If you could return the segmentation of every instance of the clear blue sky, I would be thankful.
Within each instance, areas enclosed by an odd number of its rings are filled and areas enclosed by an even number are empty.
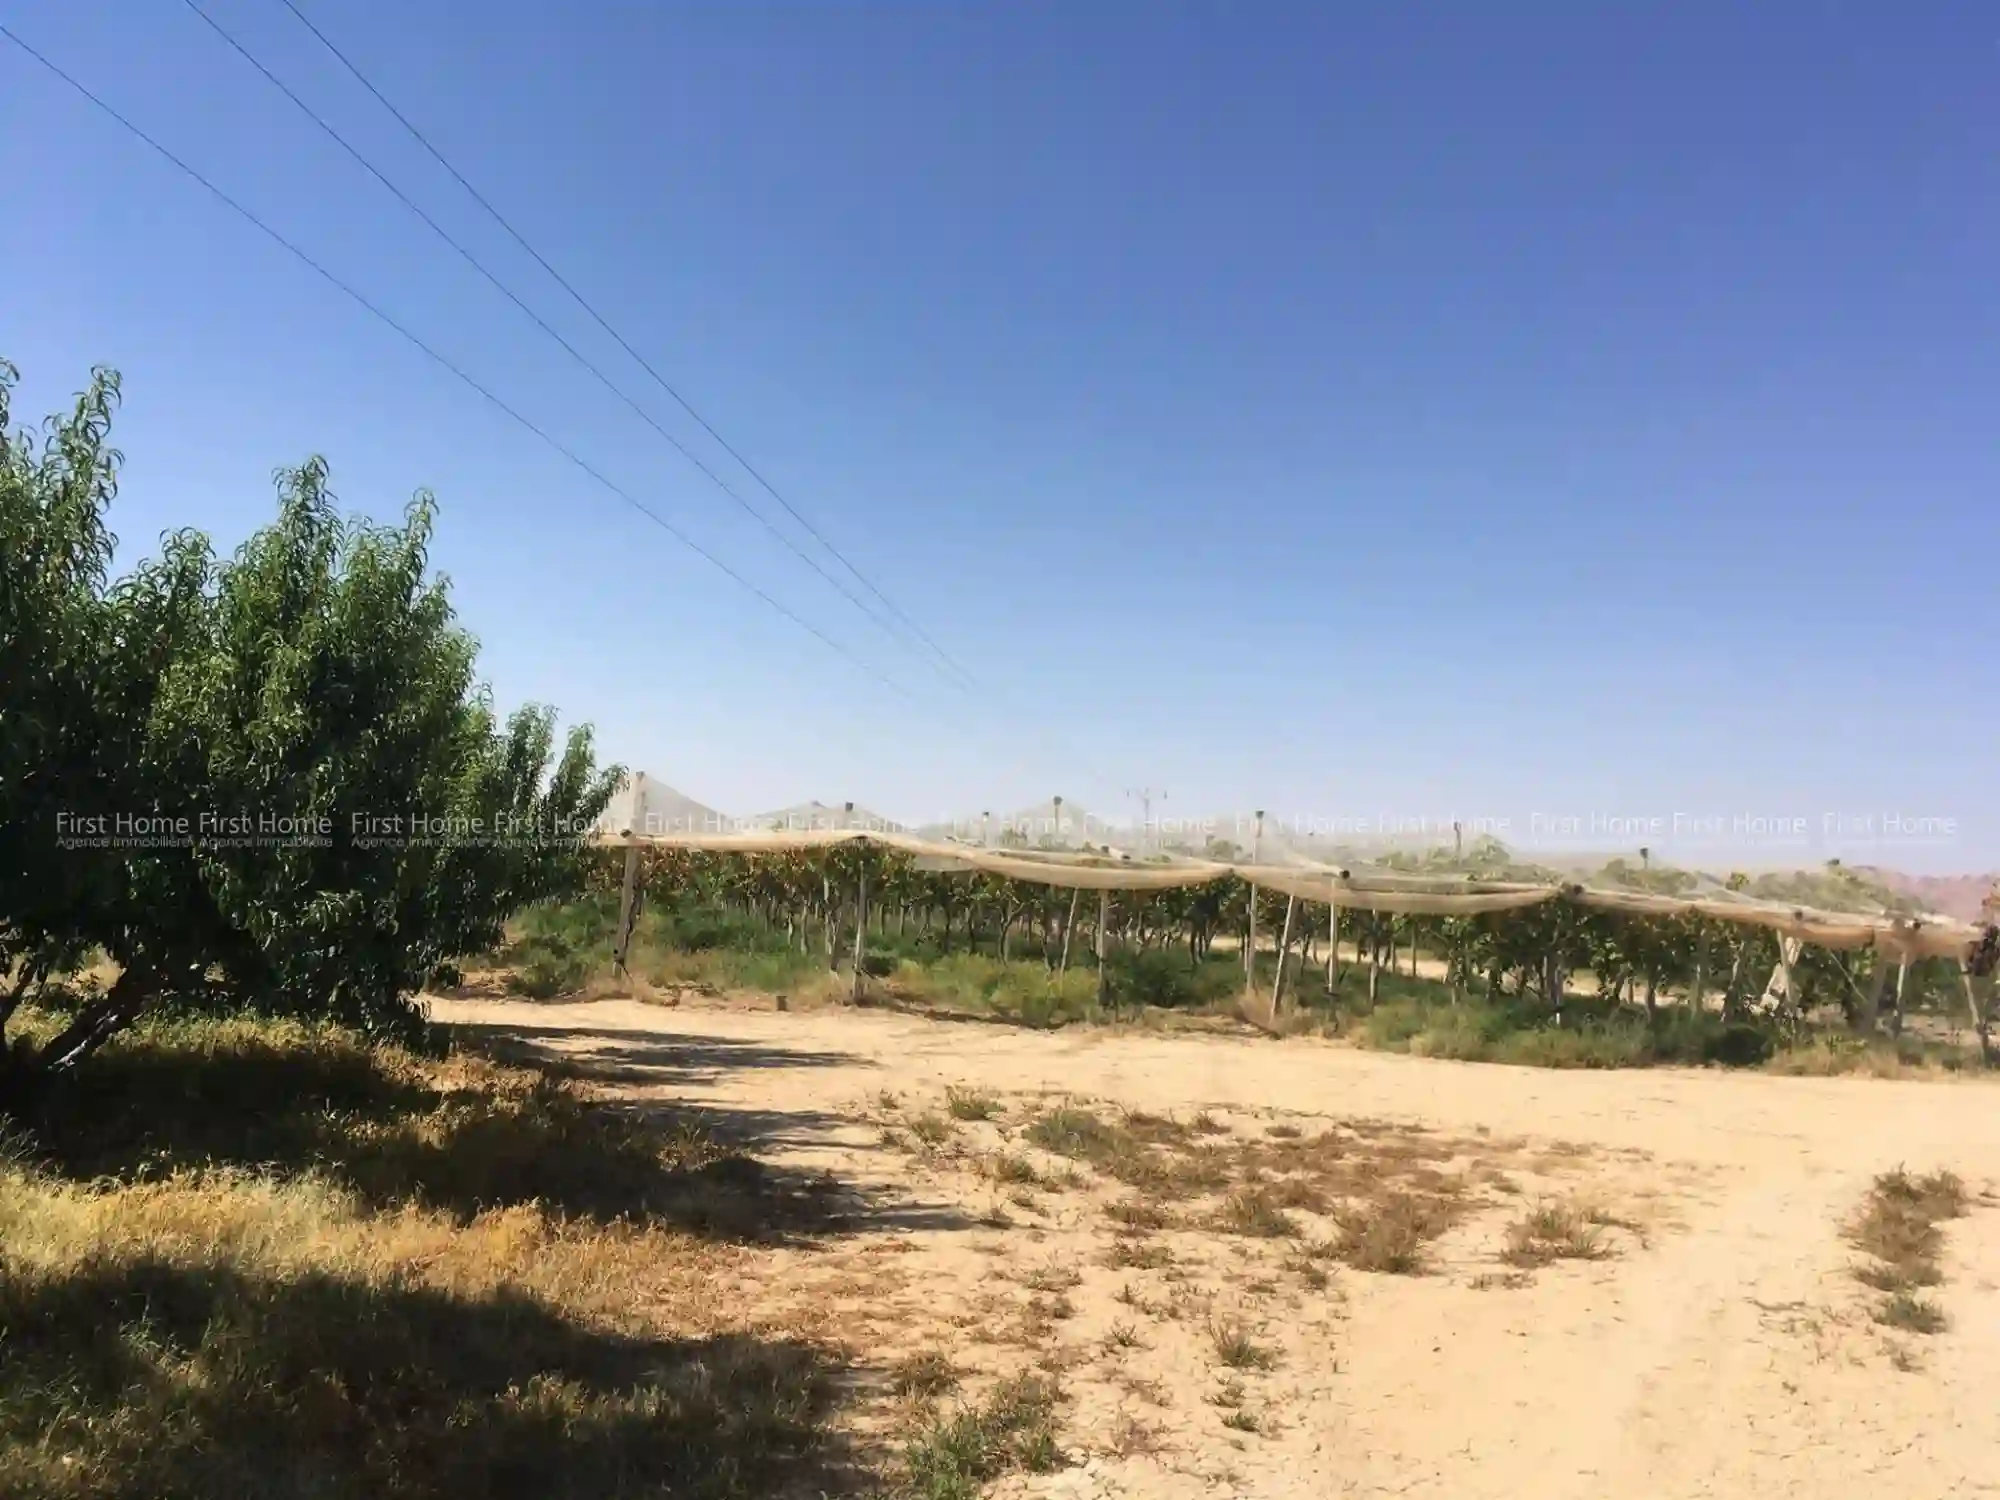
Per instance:
[[[6,44],[0,42],[0,351],[24,370],[23,411],[52,407],[102,361],[125,372],[127,479],[114,519],[132,552],[185,523],[233,544],[270,513],[272,467],[321,451],[348,506],[387,517],[421,484],[443,502],[437,550],[499,701],[545,700],[597,725],[604,750],[729,811],[845,796],[912,820],[1064,794],[1112,813],[1141,782],[1168,788],[1167,812],[1500,819],[1526,844],[1539,818],[1750,814],[1808,819],[1804,858],[1840,852],[1938,870],[2000,863],[1994,786],[2000,517],[2000,17],[1976,4],[1251,6],[482,3],[301,0],[301,5],[701,410],[978,679],[957,693],[755,528],[174,0],[5,0],[7,24],[646,501],[909,691],[893,695],[690,555],[378,325]],[[204,0],[216,16],[692,446],[712,447],[272,0]],[[1888,850],[1828,837],[1827,816],[1955,819],[1951,837]]]

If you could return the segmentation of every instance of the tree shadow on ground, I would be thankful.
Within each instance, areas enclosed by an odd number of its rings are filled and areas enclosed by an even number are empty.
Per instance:
[[[554,1072],[610,1083],[625,1082],[687,1088],[713,1084],[728,1074],[748,1070],[873,1067],[872,1061],[841,1051],[781,1046],[702,1035],[657,1031],[640,1032],[493,1023],[458,1022],[447,1027],[454,1040],[505,1061],[531,1061]]]
[[[144,1259],[0,1277],[0,1345],[7,1350],[7,1382],[0,1404],[0,1492],[24,1500],[124,1500],[251,1495],[277,1500],[477,1500],[482,1497],[738,1496],[840,1492],[857,1481],[849,1455],[825,1425],[848,1382],[830,1354],[808,1343],[737,1335],[687,1340],[627,1337],[570,1321],[557,1308],[519,1294],[468,1298],[429,1288],[308,1273],[279,1279],[226,1267]]]
[[[774,1166],[748,1154],[748,1148],[828,1139],[849,1121],[815,1112],[736,1111],[598,1101],[536,1068],[498,1067],[472,1054],[434,1062],[337,1032],[224,1024],[133,1033],[115,1042],[43,1099],[29,1123],[43,1167],[73,1179],[139,1180],[185,1169],[239,1167],[288,1176],[316,1172],[384,1211],[411,1203],[467,1220],[482,1211],[533,1202],[560,1216],[604,1222],[624,1218],[664,1224],[712,1239],[764,1243],[874,1228],[969,1227],[972,1221],[950,1206],[899,1202],[817,1172]],[[572,1077],[591,1077],[588,1067],[570,1066]]]
[[[702,1036],[526,1026],[503,1023],[454,1023],[449,1029],[456,1045],[502,1062],[536,1067],[575,1083],[608,1085],[614,1092],[597,1107],[657,1130],[692,1131],[740,1153],[778,1151],[796,1155],[844,1148],[840,1135],[866,1123],[854,1117],[812,1108],[773,1109],[687,1098],[689,1091],[714,1082],[729,1070],[873,1065],[844,1052],[795,1049]],[[905,1201],[829,1183],[825,1177],[790,1174],[792,1179],[827,1185],[825,1228],[850,1231],[972,1228],[977,1222],[954,1205]],[[749,1157],[740,1155],[720,1170],[734,1170]],[[551,1044],[574,1049],[551,1053]],[[620,1091],[645,1088],[645,1095]],[[651,1090],[670,1091],[664,1099]],[[758,1163],[767,1174],[778,1170]]]

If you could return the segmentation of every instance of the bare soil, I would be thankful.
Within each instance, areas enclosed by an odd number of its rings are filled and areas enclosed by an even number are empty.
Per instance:
[[[1327,1042],[1082,1030],[1046,1033],[837,1008],[792,1013],[692,1000],[671,1008],[618,999],[572,1004],[441,998],[433,1012],[479,1046],[532,1052],[592,1079],[620,1108],[693,1110],[779,1164],[821,1172],[853,1192],[854,1232],[769,1248],[746,1261],[740,1318],[815,1322],[877,1374],[879,1399],[854,1405],[884,1445],[931,1403],[946,1409],[1028,1369],[1057,1377],[1062,1389],[1061,1468],[1000,1479],[995,1495],[1575,1497],[1940,1497],[2000,1493],[2000,1101],[1979,1085],[1688,1071],[1552,1072],[1360,1052]],[[1941,1228],[1940,1332],[1923,1336],[1880,1323],[1848,1235],[1877,1174],[1899,1167],[1962,1177],[1970,1211]]]

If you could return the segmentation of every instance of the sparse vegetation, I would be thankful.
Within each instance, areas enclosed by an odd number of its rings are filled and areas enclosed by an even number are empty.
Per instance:
[[[1001,1106],[996,1097],[986,1092],[953,1086],[947,1089],[947,1109],[952,1118],[965,1122],[988,1121],[996,1118],[1001,1112]]]
[[[930,1421],[906,1446],[899,1496],[904,1500],[975,1500],[985,1484],[1011,1471],[1048,1472],[1061,1461],[1055,1430],[1060,1391],[1056,1383],[1038,1375],[1024,1375],[1002,1382],[984,1400]]]
[[[1105,1345],[1109,1350],[1120,1351],[1144,1347],[1144,1342],[1135,1326],[1128,1322],[1121,1320],[1112,1325],[1105,1336]]]
[[[1029,1290],[1051,1292],[1065,1292],[1078,1286],[1082,1279],[1081,1274],[1070,1266],[1054,1263],[1050,1263],[1030,1269],[1021,1277],[1021,1284]]]
[[[1611,1251],[1604,1238],[1601,1222],[1590,1210],[1574,1203],[1548,1202],[1534,1206],[1509,1228],[1502,1259],[1515,1267],[1539,1267],[1560,1259],[1594,1260],[1606,1257]]]
[[[929,1350],[910,1355],[899,1361],[891,1370],[891,1387],[896,1394],[907,1399],[930,1400],[956,1387],[961,1376],[947,1355],[937,1350]]]
[[[1037,1187],[1049,1185],[1043,1174],[1026,1158],[1018,1154],[1003,1151],[985,1159],[984,1169],[995,1182],[1022,1187]]]
[[[1250,1328],[1238,1318],[1214,1317],[1209,1322],[1206,1332],[1217,1360],[1225,1367],[1236,1370],[1268,1370],[1276,1364],[1276,1353],[1267,1346],[1256,1341]]]
[[[1426,1245],[1449,1228],[1455,1216],[1452,1206],[1441,1200],[1397,1191],[1371,1204],[1346,1208],[1336,1213],[1335,1255],[1354,1270],[1404,1275],[1422,1274]]]
[[[1268,1189],[1256,1188],[1235,1192],[1224,1201],[1216,1217],[1217,1226],[1230,1233],[1263,1238],[1287,1238],[1299,1234],[1298,1225],[1276,1203]]]
[[[1142,1232],[1162,1230],[1171,1227],[1174,1221],[1172,1214],[1160,1204],[1144,1199],[1120,1199],[1107,1203],[1104,1208],[1105,1215],[1126,1230]]]
[[[1853,1269],[1858,1280],[1887,1295],[1874,1314],[1878,1323],[1923,1335],[1940,1331],[1947,1325],[1943,1310],[1918,1290],[1941,1284],[1943,1277],[1939,1259],[1943,1245],[1942,1222],[1965,1214],[1969,1200],[1964,1184],[1953,1172],[1941,1171],[1915,1178],[1899,1167],[1876,1178],[1862,1208],[1848,1230],[1849,1242],[1871,1259]]]
[[[1898,1290],[1890,1295],[1876,1311],[1876,1321],[1883,1325],[1918,1334],[1936,1334],[1947,1326],[1946,1316],[1933,1300],[1908,1290]]]
[[[1113,1241],[1104,1258],[1105,1264],[1112,1269],[1134,1269],[1157,1270],[1164,1269],[1174,1263],[1169,1247],[1154,1241],[1129,1235],[1121,1235]]]

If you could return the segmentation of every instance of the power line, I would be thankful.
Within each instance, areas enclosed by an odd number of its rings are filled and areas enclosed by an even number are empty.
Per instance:
[[[345,137],[194,0],[182,0],[189,9],[420,220],[609,391],[620,399],[724,494],[866,616],[894,638],[901,639],[893,621],[886,618],[806,552],[648,413],[639,403],[555,329],[354,146]]]
[[[522,427],[526,429],[598,483],[794,625],[806,631],[838,655],[903,698],[915,701],[910,693],[755,584],[609,478],[327,268],[15,33],[0,21],[0,34],[64,83],[318,275]]]
[[[945,652],[921,626],[866,576],[823,534],[659,372],[511,223],[316,25],[292,0],[279,0],[345,68],[571,298],[607,334],[805,530],[949,668],[961,678],[971,681],[971,675]]]

